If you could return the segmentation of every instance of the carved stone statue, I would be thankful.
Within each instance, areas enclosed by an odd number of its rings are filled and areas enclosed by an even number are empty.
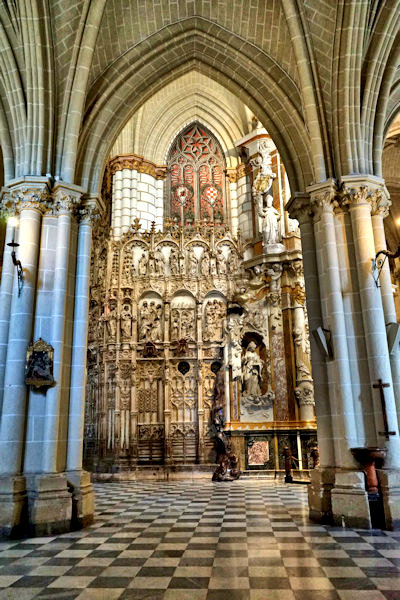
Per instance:
[[[176,309],[172,311],[171,316],[171,340],[174,341],[179,339],[180,329],[180,320],[179,313]]]
[[[220,246],[217,250],[217,264],[218,274],[221,275],[225,275],[227,272],[227,262],[221,247]]]
[[[196,277],[198,274],[198,260],[194,253],[194,250],[192,249],[189,255],[188,260],[188,270],[189,276]]]
[[[155,267],[155,271],[157,275],[162,276],[164,273],[164,266],[165,268],[164,262],[164,258],[162,253],[160,249],[159,248],[155,251],[154,255]]]
[[[205,326],[204,339],[209,340],[218,340],[222,338],[222,332],[223,318],[225,315],[225,306],[223,302],[215,299],[209,302],[206,307],[205,318]]]
[[[149,255],[148,266],[148,271],[150,275],[152,275],[156,274],[156,266],[155,257],[153,253],[151,251]]]
[[[258,213],[262,220],[263,245],[266,247],[280,242],[279,222],[281,217],[279,212],[273,206],[273,197],[269,193],[266,197],[266,206],[264,207],[261,202],[259,202]]]
[[[181,333],[180,337],[190,339],[194,337],[194,315],[192,309],[184,309],[181,314]]]
[[[150,341],[155,342],[162,340],[162,307],[160,304],[155,307],[155,313],[153,310],[152,317],[151,327],[150,334]]]
[[[117,330],[117,310],[115,305],[113,304],[110,308],[109,312],[103,315],[102,320],[106,322],[107,335],[109,339],[115,339]]]
[[[217,275],[217,262],[216,257],[212,252],[210,259],[210,271],[211,275]]]
[[[261,395],[261,379],[264,362],[255,351],[257,346],[252,340],[248,345],[243,358],[242,367],[242,387],[245,395]]]
[[[242,367],[241,354],[242,348],[240,342],[243,325],[243,319],[239,316],[227,318],[226,331],[228,339],[229,360],[232,370],[232,380],[240,380],[242,376]]]
[[[156,304],[154,300],[149,303],[145,300],[142,305],[140,317],[139,340],[145,340],[148,342],[154,342],[161,341],[162,337],[162,304]]]
[[[178,253],[175,248],[172,248],[169,259],[170,270],[172,275],[178,275],[179,273],[179,260]]]
[[[120,316],[121,329],[122,337],[126,339],[130,339],[132,335],[132,316],[130,304],[126,303],[123,307]]]
[[[150,323],[149,318],[150,314],[149,309],[148,302],[144,301],[141,308],[140,315],[139,338],[139,340],[145,340],[148,338],[148,334],[150,330]]]
[[[201,261],[201,272],[202,276],[207,277],[209,276],[210,272],[210,261],[209,254],[207,249],[205,249],[202,256]]]
[[[138,275],[141,276],[145,276],[147,275],[148,267],[148,263],[147,258],[145,253],[143,252],[139,260],[138,267]]]
[[[178,273],[181,273],[179,274],[184,275],[186,273],[185,256],[184,252],[180,252],[182,253],[179,253],[178,262],[179,267],[178,269]]]

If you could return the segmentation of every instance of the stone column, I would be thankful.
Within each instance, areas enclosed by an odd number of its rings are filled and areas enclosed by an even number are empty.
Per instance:
[[[314,404],[314,393],[313,382],[311,376],[311,366],[309,356],[307,349],[308,342],[306,339],[307,334],[305,314],[303,305],[304,301],[304,293],[299,286],[295,291],[292,297],[293,305],[293,331],[295,351],[296,375],[296,382],[295,395],[299,403],[299,417],[301,421],[313,421],[315,417]]]
[[[35,433],[31,430],[31,441],[26,450],[27,455],[25,468],[27,483],[30,532],[40,535],[70,530],[72,502],[65,473],[65,461],[68,414],[68,383],[66,379],[68,373],[67,366],[70,360],[67,339],[67,323],[70,310],[68,303],[68,278],[74,274],[75,268],[71,265],[72,239],[72,215],[75,204],[79,202],[81,190],[69,187],[58,182],[53,190],[52,214],[56,217],[55,245],[52,249],[54,254],[53,283],[51,293],[47,298],[46,312],[51,315],[51,323],[48,328],[49,340],[54,349],[53,373],[55,384],[46,391],[41,448],[41,465],[29,460],[29,447],[34,444]],[[47,277],[48,273],[40,271],[40,277]],[[31,401],[36,401],[35,395],[31,395]],[[34,423],[34,414],[29,421]],[[41,262],[46,258],[41,255]]]
[[[373,403],[371,407],[375,421],[376,433],[376,445],[385,448],[386,456],[383,470],[377,470],[383,498],[386,528],[400,529],[400,506],[398,501],[400,494],[400,450],[399,429],[391,367],[386,334],[384,307],[387,303],[387,293],[383,305],[380,292],[375,284],[372,273],[372,260],[376,252],[371,214],[371,208],[375,203],[377,189],[382,189],[382,182],[371,177],[360,178],[355,176],[350,176],[344,179],[348,187],[344,189],[350,207],[353,235],[357,259],[359,287],[368,359],[371,386],[380,379],[389,386],[384,389],[384,398],[388,430],[393,433],[385,434],[383,413],[379,389],[373,389]]]
[[[316,249],[309,193],[295,193],[286,207],[290,217],[298,220],[301,234],[305,287],[308,318],[309,322],[311,355],[314,387],[314,396],[317,400],[315,408],[318,427],[317,431],[321,465],[310,472],[311,483],[308,487],[308,497],[310,517],[316,520],[326,520],[331,513],[331,498],[330,494],[334,479],[333,466],[335,462],[327,370],[326,361],[317,343],[313,332],[322,325],[321,297],[317,266]]]
[[[25,179],[16,183],[10,191],[19,213],[19,246],[16,257],[21,261],[24,279],[22,289],[18,291],[17,280],[15,276],[12,293],[8,345],[5,369],[2,417],[0,428],[0,531],[6,535],[16,533],[22,528],[23,508],[25,501],[25,479],[21,476],[26,419],[27,389],[25,383],[25,366],[27,346],[31,341],[40,238],[42,212],[45,208],[48,197],[47,179],[36,178],[32,181]]]
[[[77,525],[84,526],[93,521],[94,503],[93,492],[89,473],[82,470],[83,436],[86,377],[86,365],[89,289],[89,277],[91,250],[92,219],[96,217],[97,213],[96,201],[89,200],[83,207],[79,224],[75,292],[75,298],[71,371],[68,434],[67,458],[66,467],[68,480],[72,487],[72,519]]]
[[[366,185],[359,186],[346,189],[346,198],[349,203],[354,243],[358,269],[359,288],[368,360],[371,387],[379,378],[390,386],[384,390],[388,428],[396,433],[385,438],[383,416],[379,390],[373,391],[373,404],[372,409],[375,421],[377,445],[385,447],[387,452],[385,463],[387,468],[400,469],[400,447],[399,432],[387,340],[384,314],[380,292],[375,284],[372,272],[372,260],[375,255],[375,248],[371,214],[371,200],[373,200],[373,188]]]
[[[83,435],[85,407],[87,338],[89,303],[89,278],[92,232],[92,221],[97,218],[98,211],[96,199],[88,199],[81,209],[78,237],[77,263],[75,281],[75,300],[71,368],[68,433],[67,460],[66,468],[68,481],[72,486],[72,520],[79,526],[85,526],[93,521],[94,509],[94,501],[93,490],[90,480],[90,474],[82,469]]]
[[[11,305],[12,298],[13,282],[16,272],[16,268],[13,263],[11,255],[12,249],[6,245],[13,240],[13,234],[16,242],[17,240],[17,229],[7,221],[6,233],[4,243],[3,262],[1,275],[0,292],[0,415],[1,410],[4,386],[4,380],[8,342]],[[8,197],[4,195],[2,199],[4,208],[8,204],[7,209],[3,208],[3,213],[8,214],[9,217],[14,216],[13,204],[12,200],[8,203]]]
[[[357,425],[355,414],[352,382],[347,339],[348,334],[344,312],[342,283],[340,273],[335,225],[334,207],[336,203],[336,191],[332,181],[309,188],[313,198],[313,206],[316,214],[315,223],[316,236],[321,247],[319,264],[324,320],[324,325],[331,333],[333,357],[328,364],[330,387],[331,415],[333,430],[335,434],[334,444],[335,448],[335,484],[331,492],[332,512],[333,519],[336,524],[344,523],[349,526],[370,527],[370,517],[368,499],[364,484],[364,476],[354,459],[350,449],[359,445]]]
[[[383,190],[376,190],[371,196],[370,200],[371,206],[372,223],[376,253],[387,248],[383,220],[389,213],[390,202]],[[386,326],[391,323],[397,323],[397,318],[390,271],[389,260],[385,259],[383,263],[379,278],[379,282],[385,321]],[[398,420],[400,420],[400,345],[396,344],[389,355],[393,381],[393,386]],[[382,259],[385,256],[381,255]]]

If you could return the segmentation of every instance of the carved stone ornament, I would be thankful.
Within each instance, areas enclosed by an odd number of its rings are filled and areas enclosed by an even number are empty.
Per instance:
[[[314,399],[314,390],[313,385],[311,381],[304,381],[299,383],[299,384],[295,389],[295,395],[298,400],[300,406],[305,405],[313,406],[315,404]]]
[[[26,385],[31,385],[37,388],[51,386],[55,383],[53,376],[53,362],[54,348],[43,340],[40,338],[35,342],[31,343],[28,347],[26,356],[25,375],[25,381]]]

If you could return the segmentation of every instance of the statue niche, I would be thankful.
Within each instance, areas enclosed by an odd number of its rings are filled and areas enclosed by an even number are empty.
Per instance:
[[[273,420],[273,404],[274,394],[270,389],[270,382],[268,376],[268,359],[265,345],[261,340],[260,336],[254,333],[248,333],[243,337],[242,344],[241,369],[241,420],[244,422],[264,422]]]

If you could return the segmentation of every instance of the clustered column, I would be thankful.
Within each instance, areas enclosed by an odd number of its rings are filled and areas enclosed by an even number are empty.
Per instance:
[[[75,207],[81,202],[82,191],[75,186],[57,183],[50,192],[50,183],[46,178],[17,182],[7,194],[14,212],[19,214],[17,259],[21,261],[23,272],[22,286],[18,286],[16,274],[12,270],[7,247],[5,254],[6,271],[1,290],[7,301],[2,308],[9,311],[9,331],[3,333],[8,342],[4,373],[3,413],[0,429],[0,528],[4,534],[46,534],[63,531],[86,524],[93,519],[93,493],[89,475],[83,472],[81,463],[85,376],[88,289],[88,277],[90,262],[90,231],[80,221],[78,241]],[[37,340],[40,335],[53,349],[53,369],[54,385],[42,388],[40,392],[30,391],[25,382],[25,369],[28,344]],[[70,382],[71,345],[73,346],[72,377]],[[77,274],[75,294],[72,284],[77,267]],[[9,279],[13,279],[12,290]]]

